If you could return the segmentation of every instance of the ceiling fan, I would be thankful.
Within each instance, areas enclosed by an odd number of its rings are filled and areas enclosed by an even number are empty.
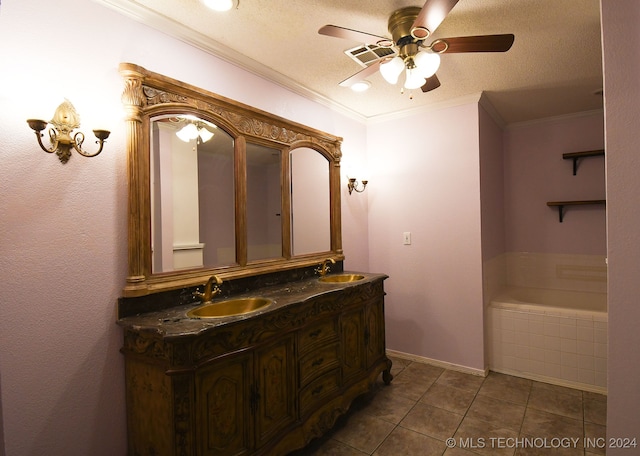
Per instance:
[[[507,52],[511,47],[515,38],[513,34],[470,36],[437,39],[429,44],[424,43],[426,39],[431,36],[453,7],[457,4],[458,0],[427,0],[423,7],[408,7],[400,9],[391,14],[388,21],[388,28],[391,38],[350,29],[334,25],[325,25],[319,29],[318,34],[345,39],[394,50],[391,54],[375,62],[343,81],[339,85],[349,87],[379,71],[385,80],[392,84],[396,83],[404,70],[405,73],[404,89],[421,89],[424,93],[440,86],[440,82],[435,74],[440,64],[440,54],[447,53],[488,52]]]

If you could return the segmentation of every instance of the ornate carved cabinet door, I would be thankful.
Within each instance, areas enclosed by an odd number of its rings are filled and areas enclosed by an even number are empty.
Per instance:
[[[289,336],[281,339],[277,342],[257,351],[255,356],[256,374],[256,383],[253,387],[252,398],[252,411],[255,415],[256,421],[256,433],[257,445],[260,446],[280,430],[295,421],[295,395],[291,392],[295,391],[295,386],[293,350],[293,337]]]
[[[220,361],[198,370],[196,377],[196,385],[197,441],[200,446],[199,455],[234,456],[250,454],[252,448],[250,399],[252,358],[251,354],[241,354],[231,357],[225,361]]]
[[[351,377],[359,374],[364,370],[365,366],[364,344],[365,340],[365,329],[363,312],[362,308],[348,313],[341,316],[340,327],[341,325],[342,349],[342,357],[343,377],[346,382]]]
[[[367,357],[367,366],[371,365],[378,360],[385,356],[385,330],[384,321],[383,298],[374,300],[367,306],[365,315],[366,321],[366,334],[365,334]]]

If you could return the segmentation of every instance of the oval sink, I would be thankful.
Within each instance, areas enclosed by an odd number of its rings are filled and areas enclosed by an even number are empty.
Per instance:
[[[187,316],[191,318],[218,318],[237,315],[247,314],[261,309],[271,304],[272,300],[264,298],[239,298],[205,304],[187,312]]]
[[[336,283],[342,283],[353,282],[358,281],[364,279],[364,275],[354,274],[335,274],[333,275],[324,276],[317,279],[321,282]]]

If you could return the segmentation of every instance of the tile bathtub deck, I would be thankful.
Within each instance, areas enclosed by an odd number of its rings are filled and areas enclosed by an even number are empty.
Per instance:
[[[606,435],[606,396],[492,372],[485,378],[442,368],[427,364],[392,358],[394,381],[387,387],[379,381],[374,394],[366,395],[356,400],[349,413],[340,418],[332,430],[323,438],[315,440],[304,449],[294,452],[289,456],[414,456],[444,455],[449,456],[498,455],[532,456],[537,455],[572,455],[591,456],[605,453],[604,448],[599,448]],[[447,439],[451,439],[455,445],[448,446]]]

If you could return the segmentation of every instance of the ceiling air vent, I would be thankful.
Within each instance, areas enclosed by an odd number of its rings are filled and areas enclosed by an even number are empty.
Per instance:
[[[364,44],[343,52],[363,67],[367,67],[379,60],[396,53],[393,48],[383,47],[373,44]]]

